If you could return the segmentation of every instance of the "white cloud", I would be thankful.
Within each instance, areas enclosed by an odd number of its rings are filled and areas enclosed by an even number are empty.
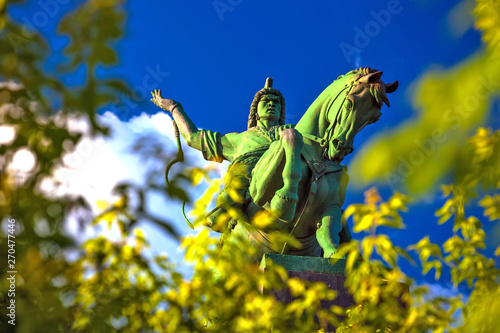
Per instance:
[[[106,138],[91,138],[87,135],[75,148],[73,153],[65,156],[64,161],[70,168],[59,169],[56,174],[58,180],[64,184],[59,193],[73,193],[83,195],[92,205],[98,200],[111,200],[114,185],[122,181],[126,181],[141,185],[145,183],[146,173],[151,164],[147,164],[136,154],[132,153],[131,147],[137,138],[148,135],[161,143],[166,151],[174,153],[176,149],[173,127],[169,116],[162,112],[152,115],[142,114],[127,121],[122,121],[109,111],[99,118],[103,123],[111,128],[111,136]],[[182,202],[172,200],[166,201],[162,195],[150,195],[148,207],[153,215],[164,218],[172,222],[179,233],[185,235],[194,232],[186,225],[181,212]],[[146,232],[155,252],[167,252],[174,261],[179,261],[182,256],[177,248],[179,243],[167,237],[154,226],[145,223],[140,225]],[[210,162],[204,160],[200,152],[188,147],[183,143],[184,152],[190,166],[206,167]],[[67,232],[79,239],[83,237],[75,219],[68,221]],[[200,197],[203,192],[201,187],[196,189],[186,189],[193,198]],[[84,238],[93,237],[96,232],[94,228],[88,227],[84,232]],[[215,172],[220,176],[227,167],[227,163],[215,166]],[[86,132],[85,125],[76,121],[72,125],[74,130],[81,128],[82,132]],[[108,237],[116,236],[116,231],[111,230],[104,232]],[[169,161],[163,161],[160,167],[164,169]]]
[[[466,303],[468,298],[468,294],[461,292],[455,287],[451,285],[442,284],[436,283],[424,283],[416,286],[421,287],[426,287],[428,291],[426,295],[423,298],[423,302],[426,303],[431,300],[438,297],[442,298],[449,299],[453,297],[462,296],[462,302]],[[451,325],[454,327],[458,327],[463,321],[463,315],[460,311],[456,311],[453,315],[455,322]],[[414,305],[418,307],[418,304]]]
[[[421,286],[427,287],[428,289],[428,299],[439,297],[448,298],[455,297],[461,294],[459,290],[455,287],[451,286],[445,286],[441,284],[422,284]]]

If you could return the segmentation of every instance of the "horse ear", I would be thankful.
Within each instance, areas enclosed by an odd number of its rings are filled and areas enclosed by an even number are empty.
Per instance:
[[[371,73],[365,76],[366,77],[362,80],[365,81],[367,83],[375,83],[379,81],[383,73],[382,71],[376,71],[378,72]]]
[[[386,93],[391,93],[397,90],[398,86],[399,86],[399,82],[398,81],[394,81],[396,82],[390,83],[385,85],[386,91]]]

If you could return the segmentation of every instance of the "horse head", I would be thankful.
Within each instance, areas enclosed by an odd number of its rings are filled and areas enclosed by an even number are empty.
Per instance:
[[[381,115],[380,111],[384,102],[388,107],[390,104],[386,94],[394,92],[398,86],[398,81],[386,85],[381,79],[383,72],[368,68],[360,68],[341,76],[328,87],[323,92],[311,106],[310,109],[317,110],[318,122],[319,126],[314,131],[313,135],[308,135],[306,131],[305,137],[318,142],[325,148],[323,157],[340,164],[346,155],[350,154],[353,150],[354,137],[367,125],[378,121]]]

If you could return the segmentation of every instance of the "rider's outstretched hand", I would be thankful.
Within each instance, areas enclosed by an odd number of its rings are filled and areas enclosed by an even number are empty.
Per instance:
[[[180,105],[181,104],[171,99],[166,99],[162,98],[161,94],[161,90],[157,89],[151,92],[151,93],[153,97],[150,101],[162,109],[169,112],[172,112],[175,107]]]

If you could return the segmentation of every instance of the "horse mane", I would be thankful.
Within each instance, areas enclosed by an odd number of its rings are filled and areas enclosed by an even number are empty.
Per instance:
[[[329,85],[315,100],[309,107],[303,117],[300,119],[295,128],[301,132],[303,136],[318,143],[324,148],[323,157],[327,159],[335,155],[336,148],[333,142],[336,126],[341,122],[356,108],[355,103],[358,103],[356,95],[364,90],[368,93],[359,95],[366,100],[370,99],[374,105],[380,109],[384,102],[389,106],[389,102],[386,94],[393,92],[397,89],[398,81],[386,85],[381,79],[383,72],[367,67],[363,67],[351,71],[345,74],[340,76]]]
[[[337,79],[338,80],[347,76],[356,75],[356,74],[369,75],[367,74],[378,72],[378,70],[376,69],[372,69],[369,67],[360,67],[360,68],[352,70],[345,74],[339,76]]]

